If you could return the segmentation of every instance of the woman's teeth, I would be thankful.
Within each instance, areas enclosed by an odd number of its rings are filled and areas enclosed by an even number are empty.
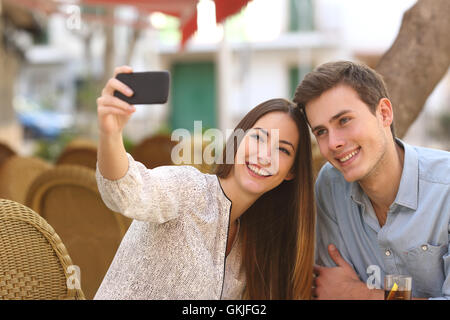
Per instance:
[[[341,162],[344,162],[350,159],[359,152],[359,149],[358,149],[354,151],[345,157],[338,160]]]
[[[266,177],[271,175],[270,173],[263,169],[250,164],[248,164],[247,167],[254,173],[260,176]]]

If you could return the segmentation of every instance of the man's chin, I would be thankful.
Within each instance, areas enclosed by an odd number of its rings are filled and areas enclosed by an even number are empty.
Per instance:
[[[356,182],[360,180],[360,178],[353,175],[349,176],[351,175],[346,175],[344,174],[343,176],[345,180],[349,183]]]
[[[338,167],[335,166],[336,169],[338,169],[346,181],[350,183],[358,181],[362,179],[363,177],[364,176],[358,173],[354,171],[356,170],[343,170],[342,168]]]

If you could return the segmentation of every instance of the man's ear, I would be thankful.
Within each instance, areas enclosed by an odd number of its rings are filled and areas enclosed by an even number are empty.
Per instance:
[[[377,112],[379,112],[383,123],[384,128],[385,127],[390,127],[393,121],[393,110],[392,105],[389,99],[385,98],[381,98],[379,102],[377,108]]]

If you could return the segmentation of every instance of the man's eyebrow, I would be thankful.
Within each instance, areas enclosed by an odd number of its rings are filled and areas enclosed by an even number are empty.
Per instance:
[[[331,117],[329,121],[330,123],[334,121],[343,115],[349,112],[351,112],[351,110],[344,110],[342,111],[341,111],[335,115]],[[319,125],[313,128],[312,129],[313,132],[319,129],[324,127],[323,125]]]
[[[350,110],[344,110],[331,117],[331,118],[329,122],[332,122],[336,120],[344,114],[352,111]]]
[[[291,146],[294,151],[295,149],[294,147],[293,144],[288,141],[284,140],[281,140],[278,142],[282,143],[287,144]],[[261,130],[267,137],[268,135],[268,134],[267,130],[257,127],[253,129]]]

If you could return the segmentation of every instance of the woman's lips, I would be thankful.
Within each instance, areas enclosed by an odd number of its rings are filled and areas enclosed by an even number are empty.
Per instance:
[[[266,178],[271,176],[270,172],[269,172],[263,168],[257,165],[246,163],[246,167],[250,175],[254,177],[261,178]]]

